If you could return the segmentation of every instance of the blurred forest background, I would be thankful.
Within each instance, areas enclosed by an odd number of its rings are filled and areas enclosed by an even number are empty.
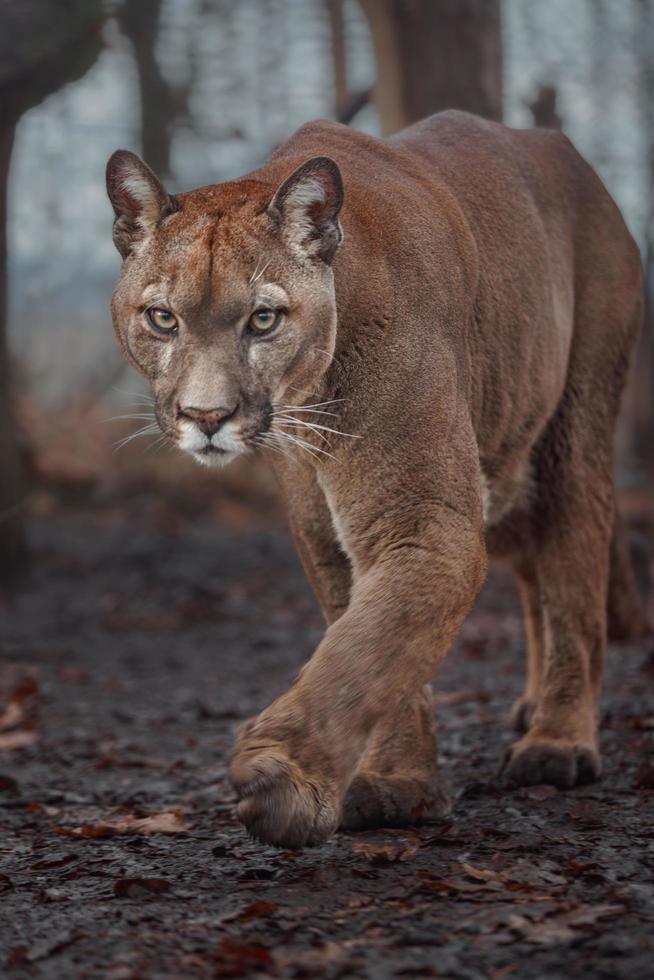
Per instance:
[[[374,134],[385,135],[433,111],[456,106],[517,126],[561,127],[595,166],[620,206],[641,248],[647,280],[648,312],[619,434],[618,475],[621,488],[643,496],[651,488],[654,454],[652,388],[654,357],[654,0],[319,0],[2,0],[0,7],[0,571],[11,576],[23,552],[21,527],[25,516],[73,501],[131,499],[154,484],[187,506],[231,522],[278,514],[274,487],[263,466],[247,460],[216,474],[201,470],[171,449],[150,450],[143,438],[114,453],[115,443],[139,425],[115,417],[137,410],[139,379],[119,359],[110,323],[109,297],[120,263],[111,241],[111,210],[104,191],[104,162],[117,146],[139,151],[174,191],[236,177],[261,164],[273,148],[309,118],[330,117]]]

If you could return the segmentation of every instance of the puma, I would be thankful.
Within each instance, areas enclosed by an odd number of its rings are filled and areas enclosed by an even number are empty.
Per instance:
[[[475,600],[485,576],[488,554],[502,558],[515,571],[524,603],[528,648],[527,682],[514,716],[521,733],[505,763],[504,777],[514,784],[550,783],[566,789],[600,774],[597,709],[610,620],[623,636],[638,632],[640,612],[626,545],[616,513],[612,475],[614,427],[643,305],[639,254],[616,206],[593,170],[559,132],[514,130],[454,110],[433,116],[383,141],[324,120],[304,125],[262,168],[240,179],[172,196],[137,155],[119,149],[108,162],[108,193],[115,212],[114,241],[124,260],[111,307],[122,352],[151,384],[158,424],[173,443],[205,464],[224,464],[241,453],[269,451],[284,491],[295,541],[328,623],[323,639],[292,687],[238,732],[231,768],[240,818],[255,838],[287,848],[322,842],[337,829],[430,821],[448,812],[448,794],[439,774],[429,682]]]

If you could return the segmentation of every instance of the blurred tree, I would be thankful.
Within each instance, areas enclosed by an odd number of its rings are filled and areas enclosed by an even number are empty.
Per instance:
[[[645,311],[643,325],[635,367],[635,374],[632,384],[631,419],[636,456],[645,464],[650,479],[654,473],[654,0],[636,0],[635,13],[635,46],[641,120],[645,151],[646,199],[643,203],[645,218],[642,253],[645,285]]]
[[[555,87],[551,85],[540,86],[533,100],[525,102],[532,114],[534,125],[538,127],[562,130],[562,119],[557,111],[557,91]]]
[[[118,12],[118,20],[122,31],[132,44],[139,79],[141,111],[142,151],[144,158],[156,173],[164,179],[170,177],[170,152],[171,134],[176,114],[176,99],[172,89],[162,74],[155,54],[162,4],[162,0],[126,0]]]
[[[334,83],[334,115],[339,122],[349,125],[360,110],[371,101],[373,93],[371,88],[367,87],[355,92],[350,92],[348,82],[346,40],[345,26],[343,12],[343,0],[327,0],[331,37],[331,47]]]
[[[60,0],[55,4],[50,0],[2,0],[0,11],[0,393],[0,578],[7,581],[26,557],[21,520],[22,478],[11,392],[10,368],[6,337],[7,301],[7,189],[11,156],[16,126],[22,115],[65,84],[82,76],[95,61],[101,49],[101,28],[104,16],[102,0]]]
[[[368,19],[377,61],[377,79],[375,87],[375,99],[380,116],[382,133],[386,135],[434,112],[449,108],[459,108],[493,119],[502,118],[502,60],[500,0],[363,0],[359,0]]]
[[[343,0],[327,0],[327,4],[329,16],[331,33],[331,45],[334,81],[334,101],[335,114],[338,118],[344,110],[349,96],[348,90],[346,44],[343,11]]]

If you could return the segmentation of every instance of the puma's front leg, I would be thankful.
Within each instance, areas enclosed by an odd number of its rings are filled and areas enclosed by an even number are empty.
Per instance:
[[[480,521],[445,505],[405,502],[391,510],[386,503],[381,522],[370,522],[370,505],[361,524],[351,519],[350,556],[353,560],[353,587],[348,609],[328,629],[316,652],[290,689],[240,731],[230,773],[241,798],[238,814],[253,835],[269,843],[292,847],[324,841],[339,825],[343,799],[371,735],[381,718],[391,717],[424,686],[458,630],[483,580],[486,559]]]
[[[351,570],[349,560],[339,545],[334,531],[332,517],[323,492],[317,482],[315,473],[309,466],[299,475],[297,465],[289,467],[283,465],[276,467],[284,489],[291,528],[294,540],[308,579],[319,602],[326,621],[329,625],[341,616],[349,604],[351,585]]]
[[[348,789],[343,807],[341,826],[347,829],[383,826],[397,826],[435,819],[449,811],[450,803],[447,791],[439,776],[432,691],[428,684],[395,714],[381,720],[371,735],[355,776]],[[348,606],[351,587],[351,569],[349,560],[338,543],[327,501],[312,469],[299,480],[296,466],[291,470],[284,467],[281,476],[289,506],[289,517],[297,549],[328,624],[339,618]]]

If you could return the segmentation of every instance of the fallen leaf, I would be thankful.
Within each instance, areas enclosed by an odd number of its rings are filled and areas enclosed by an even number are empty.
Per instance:
[[[596,924],[599,919],[615,916],[625,911],[624,906],[616,905],[601,905],[597,906],[581,906],[576,909],[547,917],[540,922],[534,923],[524,916],[514,915],[509,916],[509,927],[528,943],[539,945],[551,945],[573,941],[575,937],[575,929]]]
[[[0,751],[11,751],[30,746],[36,743],[37,739],[37,734],[32,731],[17,730],[17,731],[8,732],[0,735]]]
[[[278,903],[276,903],[260,900],[252,903],[246,906],[239,912],[223,920],[226,922],[242,922],[251,921],[255,919],[268,917],[278,910]]]
[[[419,840],[401,840],[386,842],[381,844],[362,842],[355,842],[352,846],[352,851],[364,857],[373,864],[381,865],[394,863],[408,860],[416,854],[420,846]]]
[[[631,727],[637,730],[650,731],[648,730],[654,729],[654,717],[643,718],[637,717],[631,719]]]
[[[0,715],[0,732],[5,732],[20,725],[25,719],[25,712],[22,704],[18,701],[11,701]]]
[[[530,799],[540,801],[548,799],[559,795],[559,790],[553,786],[542,784],[544,785],[537,785],[527,788],[525,795]]]
[[[477,868],[467,863],[463,862],[462,867],[469,876],[477,880],[484,881],[500,881],[504,880],[504,876],[494,871],[487,869]]]
[[[416,877],[420,880],[419,891],[431,892],[431,891],[447,893],[455,892],[470,893],[479,893],[490,883],[477,881],[473,882],[468,881],[463,878],[452,877],[446,878],[442,877],[436,873],[428,871],[418,871]]]
[[[268,948],[259,944],[245,944],[227,937],[221,941],[216,954],[216,964],[213,976],[220,977],[240,977],[247,976],[254,972],[263,972],[272,966],[273,962],[272,954]]]
[[[30,676],[25,678],[15,685],[10,696],[10,701],[16,703],[21,703],[38,694],[39,688],[36,678]]]
[[[73,828],[58,826],[53,828],[54,832],[62,835],[104,838],[119,835],[146,835],[158,833],[167,834],[187,833],[187,828],[179,814],[174,811],[164,811],[147,817],[139,818],[129,815],[116,820],[100,821],[94,824],[86,824]]]

